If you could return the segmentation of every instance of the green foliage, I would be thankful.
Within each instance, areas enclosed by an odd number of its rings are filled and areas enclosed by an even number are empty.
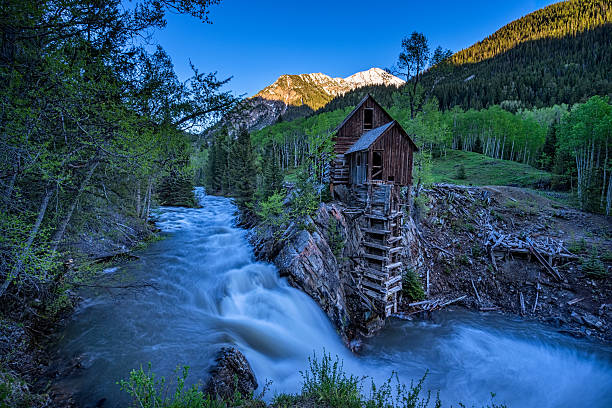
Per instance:
[[[202,74],[194,68],[192,77],[185,81],[178,80],[168,55],[160,48],[150,51],[134,40],[165,24],[166,11],[186,13],[205,19],[210,0],[199,1],[195,4],[141,1],[126,9],[117,1],[103,2],[8,0],[0,4],[0,25],[3,31],[11,33],[9,41],[2,40],[3,57],[0,61],[0,101],[2,108],[0,171],[3,186],[0,195],[0,303],[14,307],[27,304],[28,297],[48,301],[47,313],[53,315],[70,303],[64,291],[71,286],[56,282],[79,279],[80,271],[64,277],[58,261],[61,257],[76,257],[75,251],[83,250],[83,236],[99,237],[113,244],[129,246],[140,238],[145,227],[158,192],[161,200],[192,204],[191,183],[194,169],[190,165],[193,137],[188,130],[204,127],[236,104],[235,98],[220,88],[228,81],[219,80],[212,74]],[[171,200],[176,191],[182,200]]]
[[[239,207],[246,208],[252,207],[256,189],[257,176],[256,157],[252,147],[249,133],[244,129],[239,130],[236,140],[232,139],[225,129],[216,133],[216,137],[209,150],[205,185],[209,194],[219,194],[234,197]]]
[[[35,394],[30,391],[27,383],[17,376],[0,366],[0,408],[31,408],[48,406],[48,401],[44,396]]]
[[[568,250],[573,253],[576,254],[582,253],[586,251],[587,247],[587,245],[586,241],[583,236],[580,240],[576,240],[574,239],[570,242],[568,244]]]
[[[282,394],[274,396],[271,406],[276,408],[315,407],[342,408],[440,408],[442,404],[437,394],[433,399],[430,391],[425,392],[424,388],[427,372],[417,382],[411,381],[410,385],[402,384],[396,373],[392,373],[388,380],[378,385],[367,376],[360,377],[344,372],[343,363],[338,357],[332,358],[331,354],[324,352],[320,360],[315,353],[308,360],[309,364],[308,369],[302,372],[302,387],[299,394]],[[237,393],[228,401],[214,400],[200,390],[201,383],[187,388],[186,383],[188,368],[177,369],[177,379],[175,384],[167,382],[164,378],[157,378],[149,365],[147,371],[142,369],[132,370],[128,379],[119,382],[121,389],[129,394],[133,400],[131,406],[142,408],[200,408],[261,407],[266,406],[259,397],[241,395]],[[492,401],[486,408],[505,408],[505,405],[498,405]],[[369,393],[364,392],[365,381],[369,379]]]
[[[606,67],[612,65],[612,55],[607,54],[612,18],[610,4],[605,0],[573,0],[558,3],[532,13],[507,25],[488,37],[468,48],[457,53],[451,58],[452,67],[444,76],[443,80],[436,83],[434,94],[440,102],[441,109],[450,109],[458,105],[466,109],[480,109],[507,101],[520,101],[522,105],[529,107],[550,106],[561,103],[573,104],[584,100],[594,94],[611,94],[612,86]],[[435,68],[423,76],[424,87],[430,86],[440,77]],[[507,61],[512,61],[512,68],[508,69]]]
[[[151,370],[150,362],[146,371],[141,367],[137,370],[132,370],[128,379],[119,381],[120,388],[132,397],[132,407],[145,408],[226,408],[234,406],[241,406],[247,401],[253,399],[248,396],[244,397],[237,392],[230,401],[223,401],[215,399],[201,391],[201,384],[196,384],[190,387],[186,385],[188,373],[188,367],[184,366],[180,371],[176,369],[176,383],[168,382],[164,377],[158,378]]]
[[[462,180],[456,179],[458,166],[463,166],[470,176],[469,183],[473,185],[505,185],[526,187],[548,186],[555,177],[550,173],[540,170],[528,165],[507,160],[494,159],[481,154],[466,151],[448,150],[446,155],[432,161],[432,181],[436,183],[448,183],[461,184]]]
[[[323,406],[333,408],[426,408],[432,406],[436,408],[442,407],[438,396],[432,398],[430,392],[424,393],[424,385],[427,373],[416,383],[412,382],[408,385],[402,384],[399,380],[397,374],[393,373],[387,381],[382,384],[378,385],[371,381],[369,396],[364,393],[363,386],[368,377],[358,377],[344,372],[342,363],[338,357],[332,359],[331,355],[324,352],[322,359],[318,360],[316,354],[309,358],[309,369],[302,373],[303,381],[301,395],[293,396],[283,396],[274,400],[278,407],[287,407],[294,403],[303,403],[303,406]],[[502,406],[492,405],[496,408]]]
[[[303,220],[304,218],[313,216],[319,207],[319,195],[316,189],[315,181],[306,167],[299,170],[295,193],[291,201],[291,219]]]
[[[328,230],[329,241],[329,245],[334,255],[337,260],[341,256],[345,245],[345,241],[343,236],[337,219],[330,215]]]
[[[288,217],[283,204],[285,197],[285,195],[281,193],[274,193],[264,201],[260,202],[260,205],[256,207],[256,213],[263,225],[271,227],[276,230],[287,223]]]
[[[301,373],[303,378],[302,395],[305,397],[314,399],[315,403],[328,406],[334,408],[359,408],[362,406],[361,385],[361,378],[348,374],[344,372],[342,363],[337,356],[334,361],[330,354],[324,353],[320,362],[315,354],[309,358],[309,369]]]
[[[594,246],[590,254],[587,258],[581,258],[581,269],[583,273],[587,276],[591,278],[598,279],[602,279],[608,277],[608,272],[605,266],[599,257],[597,249]]]
[[[576,177],[576,191],[581,208],[590,211],[605,211],[608,215],[612,207],[612,179],[609,175],[612,161],[612,144],[608,142],[612,137],[612,105],[608,97],[593,96],[585,103],[573,107],[569,114],[563,117],[556,133],[558,158],[556,166],[556,171]]]
[[[168,206],[196,207],[196,202],[195,197],[193,192],[194,188],[191,174],[185,174],[185,172],[176,171],[172,171],[171,174],[161,179],[158,186],[157,191],[158,200],[161,205]]]
[[[408,268],[404,274],[402,282],[402,291],[405,296],[414,301],[419,301],[425,299],[425,294],[420,280],[413,268]]]
[[[284,180],[282,172],[277,162],[275,153],[273,149],[267,149],[266,153],[263,157],[262,174],[262,181],[259,190],[259,195],[265,200],[273,194],[282,190]]]
[[[244,128],[239,133],[237,138],[231,147],[228,158],[229,164],[228,172],[230,178],[229,182],[231,195],[235,198],[238,205],[243,207],[251,204],[255,193],[256,185],[256,178],[255,157],[252,149],[250,135]]]

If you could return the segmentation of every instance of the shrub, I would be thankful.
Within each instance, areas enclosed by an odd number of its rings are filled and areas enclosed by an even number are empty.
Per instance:
[[[582,269],[583,273],[587,276],[591,278],[600,279],[607,277],[608,273],[605,266],[601,260],[598,255],[597,249],[593,248],[589,257],[581,259]]]
[[[416,273],[411,267],[405,273],[403,277],[402,286],[402,291],[405,296],[414,301],[419,301],[425,299],[425,293],[419,278]]]
[[[177,378],[175,387],[163,377],[159,378],[151,371],[151,364],[149,363],[146,373],[142,367],[137,370],[131,370],[128,380],[122,380],[118,383],[123,391],[127,392],[133,399],[132,406],[142,408],[226,408],[231,406],[242,405],[253,398],[244,398],[237,392],[233,397],[231,401],[225,401],[214,399],[200,390],[201,384],[196,384],[191,387],[186,387],[185,383],[188,375],[188,367],[184,365],[179,376],[177,369]]]
[[[463,180],[467,178],[464,165],[462,164],[458,166],[456,174],[456,178],[460,180]]]
[[[568,250],[573,253],[575,253],[573,254],[582,253],[586,251],[586,247],[587,245],[585,240],[584,237],[579,240],[571,240],[573,241],[568,244]]]
[[[361,379],[352,375],[347,375],[343,370],[343,365],[338,357],[333,361],[331,355],[324,352],[321,361],[318,360],[316,354],[309,358],[309,369],[302,373],[303,380],[302,395],[305,397],[315,399],[317,406],[321,404],[329,406],[333,408],[361,408]]]
[[[333,361],[331,355],[323,353],[323,359],[319,362],[315,355],[309,359],[310,365],[309,369],[306,373],[302,373],[304,380],[301,396],[284,397],[277,400],[281,403],[274,406],[288,406],[292,403],[306,399],[304,406],[318,406],[337,408],[428,408],[432,400],[430,392],[421,397],[427,373],[416,383],[412,382],[407,386],[399,381],[398,375],[394,372],[386,382],[378,386],[371,380],[370,394],[367,398],[363,392],[363,383],[368,377],[357,377],[353,375],[348,375],[344,372],[342,363],[337,357]],[[436,408],[442,407],[438,396],[433,401]]]
[[[478,244],[474,244],[471,248],[471,252],[473,257],[477,258],[483,256],[484,254],[484,252],[482,246]]]
[[[268,226],[277,227],[277,228],[283,225],[288,220],[284,208],[283,203],[285,196],[281,193],[274,193],[265,200],[261,202],[256,211],[257,216],[260,218],[262,223]]]
[[[337,259],[341,256],[345,245],[345,243],[337,221],[334,217],[330,217],[329,226],[328,225],[329,244],[330,248]]]

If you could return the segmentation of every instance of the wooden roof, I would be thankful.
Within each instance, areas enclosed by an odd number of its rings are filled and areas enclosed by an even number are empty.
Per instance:
[[[407,138],[413,147],[415,152],[419,150],[417,146],[412,139],[403,128],[397,121],[393,120],[393,121],[379,127],[371,130],[365,133],[349,148],[345,154],[349,154],[369,149],[369,147],[373,144],[388,130],[395,126],[397,126],[400,130],[402,135]]]
[[[358,151],[367,150],[387,129],[396,121],[392,121],[388,123],[377,128],[371,130],[365,133],[347,150],[345,154],[353,153]]]

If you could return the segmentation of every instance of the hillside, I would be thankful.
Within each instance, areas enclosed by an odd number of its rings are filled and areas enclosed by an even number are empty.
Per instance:
[[[470,185],[498,185],[522,187],[534,187],[549,186],[554,175],[525,164],[507,160],[494,159],[482,154],[467,151],[453,150],[448,150],[447,154],[433,160],[432,169],[432,183],[446,183]],[[465,175],[463,178],[458,177],[460,167],[463,167]]]
[[[481,62],[506,52],[526,42],[547,39],[560,39],[570,36],[577,36],[598,27],[612,22],[612,3],[607,0],[571,0],[557,3],[538,10],[508,24],[483,40],[467,48],[456,53],[452,57],[452,62],[456,65]]]
[[[423,84],[426,90],[433,88],[441,109],[446,110],[458,106],[464,109],[480,109],[503,103],[514,109],[548,106],[564,103],[570,105],[584,101],[592,95],[612,95],[611,67],[612,63],[612,3],[607,0],[571,0],[552,5],[529,14],[508,24],[481,41],[451,56],[452,65],[443,68],[433,67],[423,75]],[[353,105],[361,98],[360,89],[334,98],[323,110],[329,111]],[[391,101],[391,93],[381,89],[375,98]]]

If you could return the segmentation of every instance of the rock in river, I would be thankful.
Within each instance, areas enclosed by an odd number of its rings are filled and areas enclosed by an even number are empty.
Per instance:
[[[225,400],[231,399],[236,391],[245,396],[253,392],[258,386],[257,381],[250,365],[245,357],[240,351],[233,347],[223,347],[219,352],[216,360],[217,364],[213,369],[210,377],[204,388],[204,392]]]

